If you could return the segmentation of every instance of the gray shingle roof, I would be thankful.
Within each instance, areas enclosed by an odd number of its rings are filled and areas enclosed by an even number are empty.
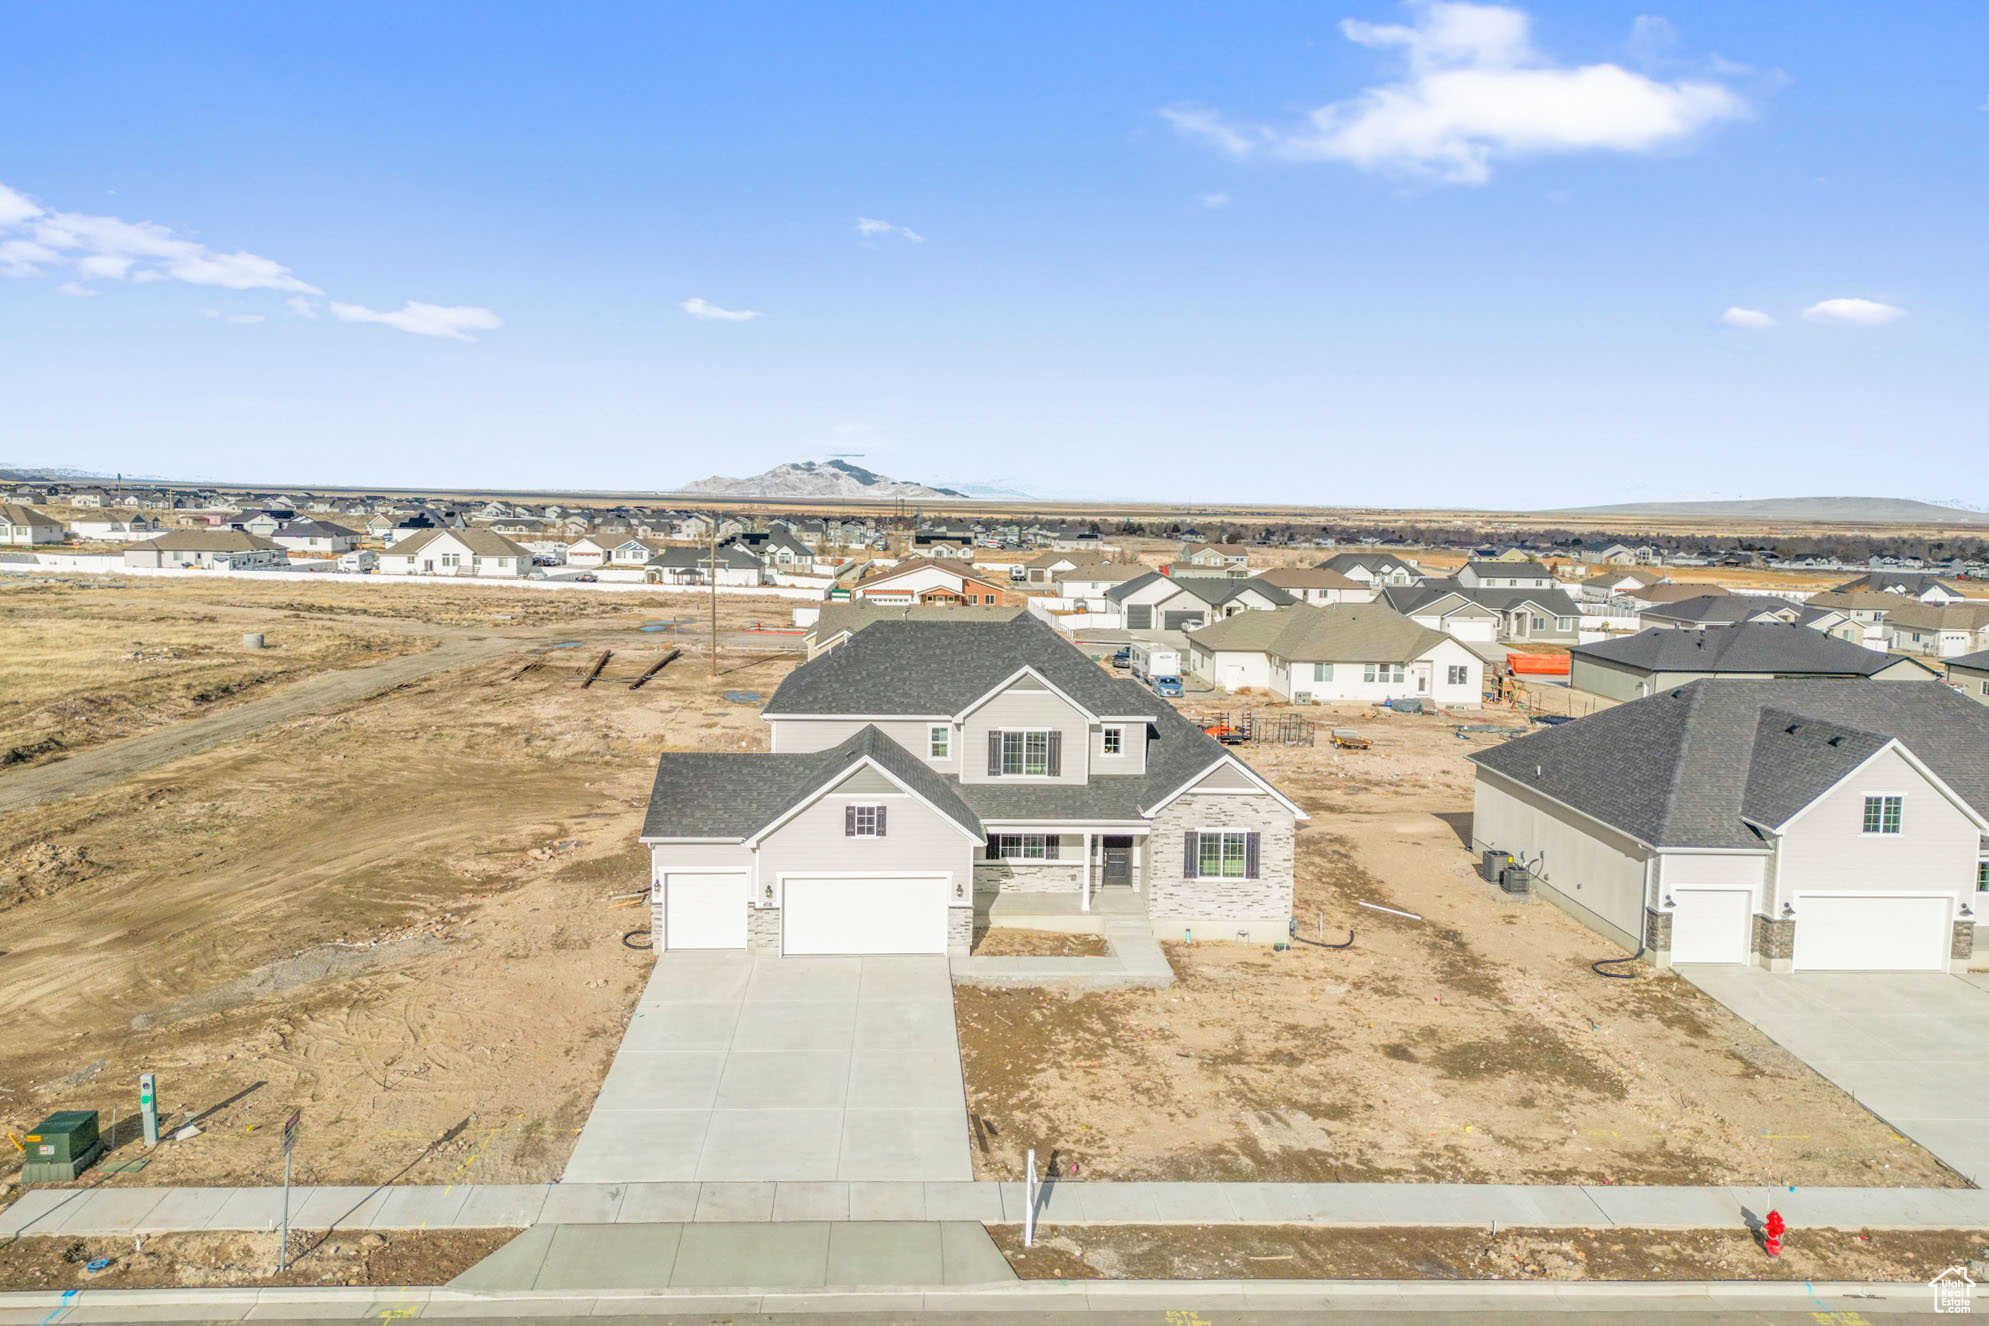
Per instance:
[[[1944,660],[1947,666],[1976,670],[1989,670],[1989,649]]]
[[[644,838],[697,838],[744,839],[769,826],[805,797],[827,788],[842,773],[870,758],[977,837],[982,834],[979,820],[962,800],[955,785],[869,724],[835,747],[811,753],[667,753],[660,757],[642,833]]]
[[[1794,612],[1798,606],[1792,601],[1770,596],[1715,594],[1702,595],[1645,610],[1642,615],[1646,617],[1708,625],[1727,625],[1743,622],[1765,613]]]
[[[1419,659],[1451,637],[1421,625],[1380,603],[1329,605],[1302,605],[1273,612],[1245,612],[1189,633],[1192,645],[1210,651],[1265,652],[1292,662],[1405,663]]]
[[[1572,655],[1640,669],[1647,672],[1801,674],[1827,676],[1869,676],[1901,661],[1899,657],[1866,648],[1799,624],[1751,623],[1687,631],[1651,628],[1628,636],[1569,648]]]
[[[1977,705],[1938,681],[1877,684],[1851,679],[1741,680],[1704,680],[1519,738],[1468,757],[1474,762],[1657,847],[1761,848],[1765,845],[1745,820],[1776,824],[1832,782],[1889,737],[1898,740],[1979,813],[1989,813],[1989,706]]]

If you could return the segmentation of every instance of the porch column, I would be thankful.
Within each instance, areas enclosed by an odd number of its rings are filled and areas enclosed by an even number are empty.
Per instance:
[[[1083,835],[1083,864],[1081,882],[1081,911],[1089,912],[1091,878],[1092,833],[1087,830]]]

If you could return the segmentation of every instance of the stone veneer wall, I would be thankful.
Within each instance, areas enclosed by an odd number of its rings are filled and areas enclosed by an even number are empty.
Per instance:
[[[1973,957],[1975,923],[1972,918],[1954,921],[1950,955],[1953,960],[1965,962]]]
[[[1267,794],[1189,793],[1168,804],[1155,819],[1148,840],[1148,910],[1154,918],[1276,921],[1280,927],[1291,916],[1296,824],[1291,812]],[[1255,830],[1260,833],[1259,878],[1185,878],[1183,874],[1183,838],[1188,831],[1225,828]]]
[[[1654,954],[1668,954],[1671,947],[1673,913],[1661,909],[1645,908],[1645,947]]]
[[[1752,940],[1751,951],[1766,963],[1781,962],[1785,963],[1792,959],[1796,920],[1792,918],[1778,920],[1757,913],[1752,919]]]
[[[748,902],[748,924],[747,947],[749,952],[765,956],[779,956],[781,952],[781,908],[757,908]]]
[[[971,906],[961,907],[956,906],[948,908],[948,953],[953,956],[965,956],[970,953],[974,935],[974,911]]]
[[[1019,864],[1004,860],[974,862],[974,891],[982,893],[1080,893],[1084,863],[1081,858],[1076,860],[1038,861]]]

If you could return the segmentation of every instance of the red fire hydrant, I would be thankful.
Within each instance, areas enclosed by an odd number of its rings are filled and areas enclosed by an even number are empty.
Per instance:
[[[1764,1240],[1764,1249],[1770,1257],[1778,1257],[1782,1249],[1782,1237],[1786,1228],[1785,1222],[1778,1211],[1770,1210],[1763,1224]]]

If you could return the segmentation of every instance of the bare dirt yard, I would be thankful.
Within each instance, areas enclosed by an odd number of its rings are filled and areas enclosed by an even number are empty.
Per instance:
[[[1088,957],[1104,956],[1108,951],[1103,935],[1010,928],[991,928],[981,933],[975,941],[972,951],[976,956],[1021,956]]]
[[[1083,1179],[1965,1186],[1961,1179],[1754,1029],[1678,978],[1635,965],[1633,980],[1604,979],[1589,964],[1624,954],[1544,900],[1512,905],[1479,879],[1468,846],[1471,744],[1438,716],[1371,718],[1363,708],[1321,706],[1303,715],[1373,737],[1372,751],[1339,753],[1330,746],[1244,748],[1240,754],[1299,800],[1313,818],[1300,827],[1295,906],[1304,938],[1355,943],[1344,951],[1299,945],[1289,952],[1161,935],[1179,980],[1169,989],[1068,995],[1040,990],[956,989],[956,1006],[970,1110],[995,1125],[988,1149],[975,1152],[978,1177],[1014,1179],[1030,1146]],[[1412,920],[1359,906],[1362,901],[1418,915]]]
[[[1035,1247],[1023,1249],[1020,1226],[991,1226],[989,1231],[1022,1279],[1398,1279],[1599,1281],[1751,1280],[1766,1281],[1860,1281],[1923,1284],[1933,1276],[1982,1254],[1982,1231],[1889,1231],[1809,1230],[1789,1237],[1779,1258],[1770,1259],[1747,1230],[1556,1230],[1360,1229],[1229,1226],[1080,1226],[1038,1229]]]
[[[751,634],[750,623],[787,612],[778,600],[724,601],[718,677],[697,631],[641,630],[660,620],[701,624],[702,598],[477,589],[245,586],[236,578],[205,591],[266,613],[295,612],[314,622],[403,615],[427,628],[488,635],[494,652],[366,699],[282,719],[236,739],[0,818],[0,1115],[0,1130],[19,1136],[55,1108],[118,1109],[125,1121],[112,1163],[135,1157],[136,1075],[157,1072],[169,1129],[192,1120],[198,1134],[157,1148],[129,1184],[265,1184],[280,1178],[279,1125],[294,1107],[304,1111],[294,1176],[297,1183],[538,1182],[558,1178],[651,965],[650,955],[623,946],[623,932],[646,927],[646,862],[636,840],[656,753],[664,748],[747,749],[764,745],[757,704],[725,699],[726,691],[769,693],[795,661],[793,636]],[[87,591],[130,615],[132,639],[160,620],[210,611],[199,598],[150,584],[118,593]],[[639,689],[626,685],[675,647],[686,651]],[[15,1148],[0,1141],[0,1186],[19,1165]],[[597,685],[579,685],[605,648],[614,651]],[[62,764],[16,772],[44,777]]]
[[[27,1237],[0,1243],[0,1289],[19,1291],[63,1289],[128,1289],[236,1286],[436,1286],[446,1283],[516,1236],[513,1229],[356,1232],[291,1230],[288,1267],[280,1274],[278,1233],[184,1233],[112,1238]]]

